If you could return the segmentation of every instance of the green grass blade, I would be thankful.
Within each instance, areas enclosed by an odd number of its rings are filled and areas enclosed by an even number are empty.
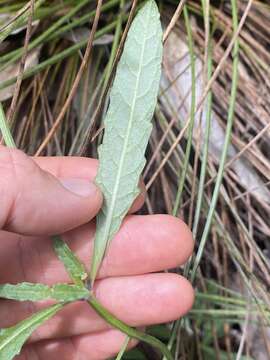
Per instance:
[[[233,66],[232,83],[230,101],[228,113],[227,124],[224,145],[219,167],[215,186],[205,226],[203,232],[202,236],[196,256],[194,261],[193,268],[191,274],[191,280],[194,281],[197,269],[199,265],[203,252],[210,229],[215,210],[219,195],[220,189],[222,182],[224,169],[227,157],[228,150],[230,142],[233,122],[234,118],[234,114],[236,99],[238,81],[238,77],[239,49],[239,41],[237,37],[234,45],[233,52]],[[238,26],[238,22],[236,1],[231,0],[232,8],[233,25],[234,33],[236,33]]]
[[[0,358],[6,360],[11,360],[18,354],[19,354],[23,345],[30,335],[43,323],[50,318],[64,306],[64,304],[56,304],[52,306],[43,310],[24,320],[20,322],[16,325],[9,328],[3,329],[0,332]]]
[[[144,153],[147,145],[151,130],[151,121],[156,103],[161,71],[162,47],[162,33],[158,9],[154,1],[150,0],[141,9],[133,22],[129,31],[123,52],[119,63],[111,92],[109,109],[105,119],[105,133],[103,143],[99,149],[100,165],[96,181],[104,193],[104,201],[102,209],[97,218],[97,227],[91,273],[91,281],[95,279],[98,269],[110,240],[118,230],[124,217],[138,193],[138,183],[140,175],[145,163]]]
[[[22,9],[21,14],[17,17],[14,18],[14,21],[11,22],[6,25],[7,26],[2,27],[2,31],[0,28],[0,45],[12,32],[12,31],[21,26],[26,22],[30,13],[31,9],[29,3],[28,6],[24,6],[26,7]],[[45,1],[46,0],[39,0],[35,2],[35,10],[42,5]]]
[[[207,96],[206,121],[206,126],[205,135],[202,154],[202,161],[199,182],[198,190],[198,194],[195,213],[194,217],[193,228],[192,230],[194,238],[196,238],[200,217],[202,206],[204,191],[204,184],[206,175],[208,158],[208,153],[210,133],[211,127],[212,105],[212,90],[210,90]],[[211,77],[212,73],[212,49],[211,38],[209,34],[208,44],[206,48],[207,54],[207,81],[209,81]],[[209,14],[209,6],[205,6],[205,1],[201,1],[204,9],[204,18],[205,24],[205,28],[210,27]]]
[[[74,54],[79,50],[85,47],[87,43],[87,39],[84,39],[58,53],[55,54],[49,58],[41,62],[37,65],[30,69],[25,71],[23,75],[23,79],[26,79],[32,76],[53,65],[58,63],[68,57]],[[115,28],[117,21],[114,21],[97,31],[95,35],[95,39],[97,39],[108,32]],[[17,76],[15,76],[5,81],[0,84],[0,90],[5,88],[15,83],[16,83]]]
[[[119,9],[119,13],[115,30],[113,43],[112,46],[110,57],[108,63],[106,67],[105,77],[102,90],[102,95],[105,90],[110,77],[110,74],[113,69],[113,64],[117,51],[117,50],[119,43],[122,29],[123,17],[124,11],[123,13],[124,5],[124,0],[120,0]]]
[[[115,359],[116,360],[120,360],[122,359],[124,354],[126,351],[130,340],[129,336],[127,336],[117,356]]]
[[[191,89],[191,100],[190,117],[190,121],[188,131],[188,136],[183,166],[180,170],[179,182],[175,201],[173,211],[173,216],[177,216],[179,208],[181,204],[181,198],[185,183],[186,179],[192,145],[192,139],[194,124],[196,109],[196,77],[195,58],[193,42],[192,33],[189,17],[188,9],[186,5],[184,5],[183,10],[186,28],[188,36],[188,44],[190,57],[191,69],[192,82]]]
[[[83,281],[86,280],[87,276],[88,276],[84,266],[76,256],[70,249],[66,243],[58,236],[54,236],[53,239],[53,244],[54,250],[56,253],[60,261],[64,264],[65,268],[73,282],[79,286],[83,286]]]
[[[83,16],[72,19],[81,9],[90,0],[84,0],[70,10],[65,16],[61,17],[47,29],[29,43],[29,50],[33,50],[35,48],[48,42],[52,42],[53,39],[61,38],[66,33],[73,30],[75,28],[83,25],[91,21],[95,14],[95,10],[85,14]],[[4,70],[6,67],[20,59],[23,53],[23,47],[22,47],[1,55],[0,60],[0,72]],[[102,6],[102,12],[106,11],[110,9],[114,6],[117,0],[112,0]]]
[[[16,145],[12,136],[8,125],[7,122],[3,108],[1,101],[0,103],[0,129],[6,145],[7,146],[11,148],[16,148]]]

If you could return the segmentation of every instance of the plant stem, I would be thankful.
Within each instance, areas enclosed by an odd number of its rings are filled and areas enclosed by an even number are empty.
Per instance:
[[[189,52],[190,56],[191,70],[192,81],[191,88],[191,99],[190,118],[190,122],[188,130],[188,137],[185,154],[184,161],[183,169],[180,169],[178,188],[173,210],[173,216],[177,216],[178,211],[181,204],[181,198],[184,187],[186,176],[187,171],[188,167],[192,144],[192,139],[194,124],[196,108],[196,81],[195,64],[193,44],[192,33],[189,18],[188,9],[185,4],[183,10],[188,39]]]
[[[0,103],[0,129],[5,143],[7,147],[14,148],[16,148],[16,145],[12,136],[8,125],[7,122],[3,108],[1,101]]]
[[[204,139],[203,149],[202,160],[200,175],[199,181],[197,201],[192,232],[193,232],[193,237],[196,238],[202,205],[202,203],[204,192],[204,185],[206,173],[208,156],[209,141],[211,126],[212,104],[212,91],[210,90],[207,96],[206,122],[206,129]],[[208,29],[208,44],[206,44],[207,74],[207,83],[211,79],[212,69],[212,52],[211,39],[209,39],[209,28],[210,24],[209,17],[209,2],[206,6],[203,0],[204,10],[205,24],[205,28]]]
[[[170,352],[164,344],[159,340],[151,336],[141,332],[135,329],[130,327],[120,320],[116,318],[105,308],[92,296],[91,296],[88,302],[91,307],[109,324],[115,328],[126,334],[131,338],[134,338],[138,340],[143,341],[156,348],[160,350],[165,358],[165,359],[170,360],[174,360]]]
[[[194,281],[196,274],[203,252],[210,229],[215,210],[216,205],[218,200],[219,194],[220,189],[223,178],[224,169],[227,157],[227,154],[230,142],[231,135],[233,122],[234,118],[234,112],[236,100],[237,88],[238,80],[239,44],[238,38],[237,37],[234,44],[233,53],[233,64],[232,83],[230,101],[227,120],[227,124],[224,145],[221,157],[215,186],[212,199],[211,200],[210,207],[200,243],[194,262],[192,271],[191,276],[191,281]],[[234,34],[237,32],[238,24],[237,8],[235,0],[231,0],[232,8],[232,13]]]
[[[119,43],[122,27],[123,18],[124,12],[123,13],[124,8],[124,4],[125,0],[120,0],[119,13],[115,30],[113,43],[112,46],[110,57],[108,62],[106,71],[105,75],[105,79],[103,85],[103,87],[101,93],[102,95],[105,90],[110,77],[110,74],[113,69],[113,65]]]
[[[185,153],[183,169],[179,169],[181,170],[176,197],[172,214],[173,216],[177,216],[178,211],[181,204],[181,198],[184,187],[187,171],[189,163],[189,159],[191,150],[194,124],[196,111],[196,73],[193,43],[192,34],[189,18],[187,5],[184,5],[183,10],[185,22],[188,38],[188,42],[190,58],[191,74],[192,79],[191,90],[191,99],[190,118],[190,122],[188,130],[188,138],[186,148],[186,153]],[[170,339],[167,346],[170,351],[175,340],[178,330],[182,323],[183,319],[178,319],[174,324],[171,335]],[[164,356],[162,360],[165,360]]]
[[[116,358],[114,359],[117,360],[121,360],[126,350],[130,340],[129,336],[126,336],[126,338]]]

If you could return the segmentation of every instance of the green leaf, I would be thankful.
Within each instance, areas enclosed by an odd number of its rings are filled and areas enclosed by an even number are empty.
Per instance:
[[[39,301],[47,299],[49,299],[51,295],[51,291],[50,287],[42,284],[35,284],[24,282],[16,285],[8,284],[6,284],[0,285],[0,298],[10,299],[14,300],[25,301],[29,300],[30,301]]]
[[[61,284],[57,284],[52,287],[51,294],[52,292],[52,298],[57,300],[59,301],[66,302],[78,300],[87,300],[89,297],[89,290],[80,286],[76,285]]]
[[[57,255],[60,260],[64,265],[70,277],[74,282],[75,284],[83,286],[83,281],[86,280],[87,276],[88,276],[84,266],[76,256],[70,249],[66,243],[58,236],[54,236],[53,239],[53,243],[54,249]]]
[[[44,322],[50,318],[65,305],[62,304],[56,304],[39,312],[28,318],[9,328],[3,329],[0,332],[0,359],[8,360],[12,360],[17,354],[19,354],[23,345],[30,335]]]
[[[142,8],[131,25],[120,61],[118,65],[110,97],[110,105],[105,120],[105,131],[103,143],[99,148],[99,154],[100,164],[96,182],[103,191],[104,199],[103,206],[97,218],[97,227],[91,271],[91,280],[94,281],[108,244],[119,228],[123,219],[139,192],[138,187],[139,178],[145,163],[144,155],[152,128],[151,121],[156,104],[161,72],[162,50],[162,32],[158,9],[154,1],[150,0]]]
[[[78,300],[88,299],[89,295],[89,290],[80,286],[75,285],[63,284],[57,284],[50,287],[46,285],[40,284],[34,284],[25,282],[16,285],[8,284],[0,285],[0,298],[10,299],[14,300],[23,301],[39,301],[43,300],[52,299],[63,302],[66,302]]]

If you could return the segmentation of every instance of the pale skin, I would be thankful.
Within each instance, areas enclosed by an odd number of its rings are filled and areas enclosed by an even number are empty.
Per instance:
[[[93,183],[99,162],[92,159],[68,157],[42,157],[34,159],[17,150],[10,150],[0,145],[0,201],[0,283],[16,283],[24,281],[51,284],[70,281],[62,265],[54,254],[51,245],[50,234],[62,234],[63,238],[89,269],[95,229],[94,219],[102,204],[102,193]],[[113,240],[100,269],[94,290],[97,299],[114,315],[131,326],[142,328],[147,325],[168,322],[183,316],[192,307],[194,295],[192,287],[187,280],[176,274],[163,273],[164,269],[174,268],[186,262],[193,250],[193,242],[190,230],[182,221],[167,215],[131,215],[143,205],[144,197],[142,193],[135,201],[120,230]],[[21,360],[100,360],[109,358],[118,352],[125,339],[125,335],[109,326],[85,302],[77,302],[68,306],[35,332],[22,352],[16,359]],[[0,300],[0,328],[11,326],[49,304],[49,302],[30,303]],[[137,343],[133,340],[129,346],[133,346]]]

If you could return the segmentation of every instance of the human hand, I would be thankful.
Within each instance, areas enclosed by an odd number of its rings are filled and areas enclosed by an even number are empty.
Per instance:
[[[102,195],[93,183],[97,170],[97,161],[92,159],[67,157],[48,157],[31,159],[18,150],[12,150],[0,146],[0,195],[1,199],[0,218],[0,283],[38,282],[50,285],[70,281],[63,266],[54,254],[49,235],[60,234],[70,247],[87,266],[89,266],[93,244],[95,225],[93,219],[101,207]],[[193,291],[191,285],[180,275],[158,272],[183,264],[192,253],[193,243],[190,231],[182,221],[167,215],[128,215],[118,233],[113,240],[101,266],[94,289],[95,297],[114,315],[131,326],[137,327],[171,321],[183,315],[191,308],[193,301]],[[106,359],[118,352],[124,341],[125,335],[110,327],[85,302],[76,302],[67,306],[34,333],[20,355],[15,359],[22,360],[47,360]],[[9,327],[48,305],[48,301],[35,303],[0,300],[0,328]],[[131,212],[137,211],[143,203],[143,195],[140,195],[133,205]],[[136,343],[132,339],[131,346]]]

